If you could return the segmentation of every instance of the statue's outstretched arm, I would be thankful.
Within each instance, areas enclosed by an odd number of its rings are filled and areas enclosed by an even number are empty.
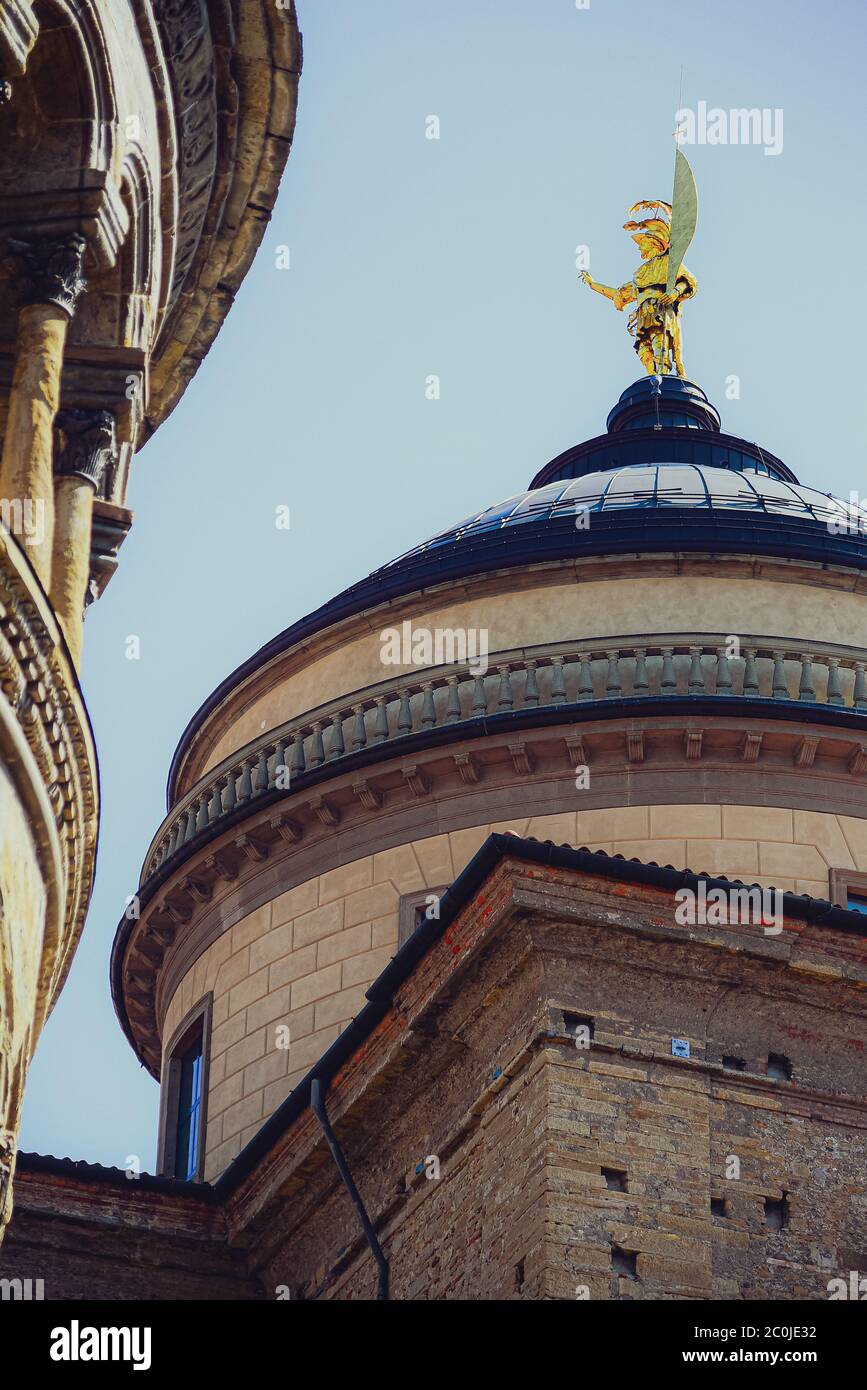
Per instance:
[[[587,270],[581,272],[581,278],[588,287],[610,300],[618,310],[622,310],[625,304],[633,301],[636,296],[635,287],[630,283],[620,287],[611,287],[598,283],[591,278]]]

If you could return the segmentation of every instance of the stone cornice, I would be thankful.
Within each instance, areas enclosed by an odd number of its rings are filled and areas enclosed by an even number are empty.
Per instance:
[[[837,722],[819,725],[790,703],[725,701],[692,696],[674,701],[664,700],[622,702],[630,706],[601,716],[590,706],[528,711],[518,739],[515,717],[493,716],[461,740],[459,725],[431,731],[417,746],[389,758],[385,744],[354,754],[351,766],[328,764],[299,777],[288,793],[248,800],[220,833],[154,878],[141,892],[139,920],[121,919],[112,956],[112,991],[118,1018],[138,1056],[155,1076],[159,1073],[161,1021],[176,985],[205,949],[235,922],[293,886],[350,860],[433,834],[519,818],[615,806],[707,802],[795,807],[867,818],[866,739],[858,733],[859,714],[822,707]],[[580,761],[592,769],[589,789],[576,791],[575,768]],[[639,734],[643,757],[629,760]]]

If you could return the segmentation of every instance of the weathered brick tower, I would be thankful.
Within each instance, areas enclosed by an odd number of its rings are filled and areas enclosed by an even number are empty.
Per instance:
[[[0,7],[0,1239],[7,1219],[26,1071],[43,1023],[66,979],[92,888],[98,816],[98,764],[78,682],[85,605],[101,596],[133,519],[125,503],[132,458],[178,402],[220,327],[261,239],[291,140],[300,52],[294,6],[244,0],[4,0]]]

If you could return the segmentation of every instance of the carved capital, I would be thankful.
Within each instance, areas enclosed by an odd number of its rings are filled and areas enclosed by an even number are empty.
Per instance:
[[[10,237],[7,243],[8,253],[24,262],[25,302],[29,304],[54,304],[72,317],[80,294],[87,288],[82,269],[87,240],[79,233],[73,233],[61,238],[34,238],[27,240]]]
[[[88,481],[98,490],[106,467],[116,458],[117,446],[115,416],[109,411],[74,409],[59,412],[55,422],[59,437],[59,445],[55,457],[55,472],[61,476],[78,476]]]

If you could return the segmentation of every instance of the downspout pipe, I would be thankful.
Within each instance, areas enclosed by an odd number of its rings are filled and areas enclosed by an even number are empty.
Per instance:
[[[389,1301],[389,1266],[347,1164],[327,1114],[321,1080],[317,1076],[311,1080],[310,1101],[311,1108],[319,1122],[338,1171],[354,1207],[364,1234],[378,1267],[377,1301]]]

